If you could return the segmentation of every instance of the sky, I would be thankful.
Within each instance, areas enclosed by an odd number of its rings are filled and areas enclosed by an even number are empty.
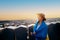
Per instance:
[[[60,17],[60,0],[0,0],[0,20],[15,20],[28,19],[36,19],[36,14],[39,13],[44,13],[47,19],[48,18],[55,18]]]

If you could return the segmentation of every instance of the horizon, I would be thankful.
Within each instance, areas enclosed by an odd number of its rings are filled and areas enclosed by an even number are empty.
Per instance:
[[[0,20],[1,21],[18,21],[22,20],[20,21],[25,20],[32,20],[36,21],[38,19],[13,19],[15,20],[10,19],[6,20],[7,19],[3,20]],[[55,20],[56,19],[60,19],[59,17],[57,18],[46,18],[46,20],[51,19],[49,20],[53,19]]]

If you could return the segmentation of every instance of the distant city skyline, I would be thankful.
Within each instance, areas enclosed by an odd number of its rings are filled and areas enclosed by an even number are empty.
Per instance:
[[[46,16],[46,18],[58,18],[59,17],[60,19],[60,0],[0,0],[0,20],[16,20],[29,19],[36,19],[36,14],[39,13],[44,13]]]

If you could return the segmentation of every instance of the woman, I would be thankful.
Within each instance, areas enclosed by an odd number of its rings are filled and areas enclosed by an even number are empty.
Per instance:
[[[47,34],[47,28],[48,30],[47,26],[44,21],[46,20],[45,15],[41,13],[39,13],[38,15],[37,13],[38,20],[35,25],[33,29],[33,35],[35,35],[36,40],[46,40]]]

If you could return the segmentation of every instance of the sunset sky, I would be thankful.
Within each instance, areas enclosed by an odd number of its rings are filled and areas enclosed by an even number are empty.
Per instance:
[[[0,20],[15,20],[28,19],[34,19],[35,18],[35,14],[40,13],[44,13],[46,16],[46,18],[55,18],[60,17],[60,0],[0,0]]]

